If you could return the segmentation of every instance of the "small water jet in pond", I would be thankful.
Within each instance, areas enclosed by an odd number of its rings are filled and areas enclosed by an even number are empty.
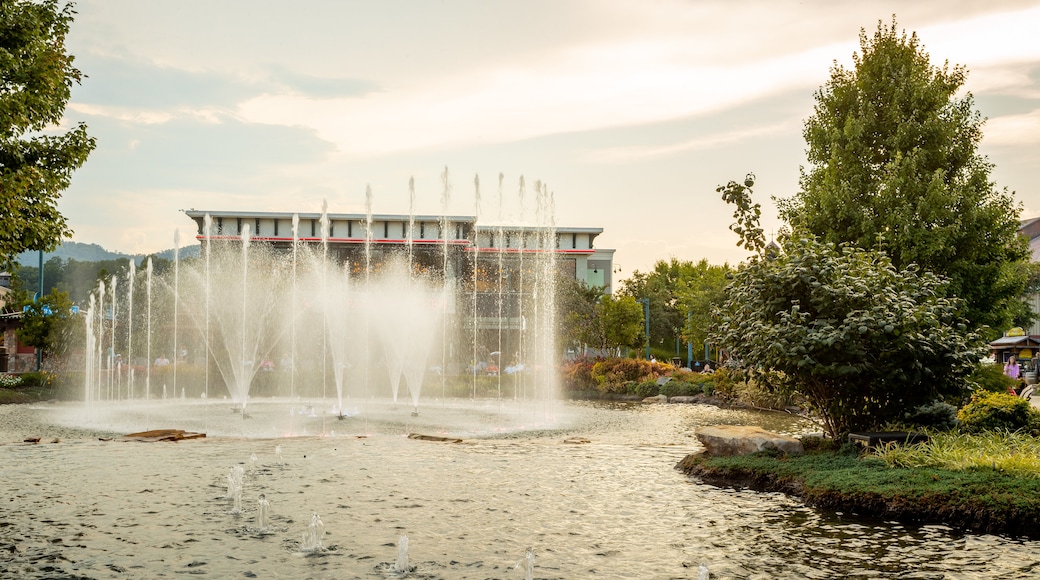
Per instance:
[[[304,551],[314,552],[323,550],[324,525],[318,514],[314,511],[307,531],[302,532],[301,549]]]
[[[533,580],[536,556],[535,555],[532,548],[528,547],[525,551],[524,556],[518,561],[514,567],[514,568],[524,571],[524,580]]]
[[[275,445],[275,452],[276,460],[279,465],[284,465],[284,461],[282,455],[282,445]]]
[[[229,472],[227,476],[227,493],[226,497],[230,499],[234,497],[236,489],[240,489],[242,487],[244,472],[243,467],[236,465],[229,468]]]
[[[710,580],[710,574],[708,566],[704,564],[700,564],[698,568],[698,573],[697,580]]]
[[[394,568],[394,571],[400,574],[404,574],[410,571],[408,555],[408,538],[405,534],[399,537],[397,544],[398,552]]]
[[[250,464],[249,472],[253,473],[257,471],[257,465],[258,457],[254,452],[250,457],[250,461],[249,466]]]
[[[256,518],[256,527],[261,532],[265,532],[268,526],[268,522],[270,505],[269,501],[266,499],[265,494],[261,493],[258,498],[258,508]]]
[[[237,515],[241,513],[242,509],[242,503],[241,505],[242,497],[243,487],[241,482],[237,482],[232,492],[233,501],[233,505],[232,509],[230,513]]]

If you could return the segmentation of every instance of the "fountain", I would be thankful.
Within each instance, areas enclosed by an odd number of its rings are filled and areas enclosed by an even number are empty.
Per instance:
[[[256,518],[256,527],[259,532],[267,532],[270,506],[269,502],[266,498],[265,494],[261,493],[258,497],[258,506]]]
[[[312,516],[307,530],[302,533],[301,546],[301,550],[307,552],[318,552],[324,550],[323,539],[325,534],[324,525],[318,514],[315,511]]]
[[[374,416],[392,417],[403,383],[407,390],[408,415],[418,419],[425,386],[439,382],[438,413],[464,402],[483,408],[482,399],[493,399],[504,423],[528,426],[554,422],[556,369],[554,302],[556,253],[545,249],[556,247],[550,192],[541,182],[536,184],[538,224],[484,224],[482,215],[465,222],[448,215],[452,189],[447,169],[442,173],[441,216],[416,216],[414,180],[409,181],[409,215],[391,230],[391,221],[372,212],[372,189],[366,189],[366,212],[352,221],[330,217],[327,202],[318,214],[291,214],[291,238],[259,234],[260,222],[239,218],[235,227],[206,213],[198,218],[201,256],[185,258],[176,250],[171,271],[155,272],[150,259],[141,271],[131,266],[121,285],[114,276],[92,292],[86,340],[85,397],[95,425],[118,419],[129,425],[158,416],[173,417],[213,434],[271,436],[329,433],[326,416],[345,420],[364,413],[366,427],[339,425],[339,432],[365,429]],[[120,351],[147,353],[140,377],[117,367],[113,356]],[[243,419],[264,417],[257,427],[232,426],[211,409],[222,401]],[[274,411],[272,404],[291,409],[315,409],[316,423],[295,412]],[[147,315],[134,316],[134,295],[146,295]],[[479,376],[477,362],[495,357],[495,371]],[[531,369],[504,379],[500,370],[511,362],[511,369]],[[476,210],[482,213],[479,178],[474,179]],[[153,398],[152,378],[162,381],[161,399]],[[526,192],[522,177],[518,193],[522,209]],[[153,344],[162,355],[152,364]],[[165,353],[173,351],[172,364],[166,365]]]
[[[518,561],[514,567],[519,570],[523,571],[525,580],[533,580],[534,576],[535,563],[536,557],[531,547],[526,548],[524,556]]]
[[[408,551],[409,541],[407,535],[403,535],[399,537],[397,544],[398,552],[394,567],[394,571],[398,574],[406,574],[412,569],[409,565]]]

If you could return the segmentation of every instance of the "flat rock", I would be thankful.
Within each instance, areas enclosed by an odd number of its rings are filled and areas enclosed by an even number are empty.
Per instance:
[[[718,425],[699,428],[696,432],[697,439],[704,445],[706,454],[713,456],[721,456],[744,455],[763,451],[769,449],[774,449],[786,454],[800,454],[805,452],[801,442],[797,439],[770,432],[757,426]]]
[[[429,435],[414,433],[408,435],[408,439],[441,442],[462,443],[462,439],[447,437]]]
[[[205,433],[188,432],[183,430],[171,429],[161,429],[129,434],[124,436],[121,440],[128,441],[155,442],[158,441],[176,441],[202,438],[206,437]]]

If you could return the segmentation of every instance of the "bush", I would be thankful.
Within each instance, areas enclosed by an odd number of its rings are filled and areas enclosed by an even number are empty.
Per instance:
[[[18,375],[4,374],[0,374],[0,388],[18,388],[21,384],[21,379]]]
[[[960,423],[957,418],[957,407],[941,401],[934,402],[922,405],[906,413],[903,418],[907,424],[914,427],[935,429],[936,430],[947,431],[958,427]]]
[[[811,435],[800,438],[805,452],[824,451],[836,451],[841,447],[841,443],[835,439],[823,437],[815,435]]]
[[[1010,388],[1018,385],[1019,381],[1011,378],[1005,375],[1001,366],[994,363],[980,363],[968,378],[968,384],[975,390],[1000,393],[1008,393]]]
[[[971,401],[958,412],[957,417],[961,422],[964,430],[973,433],[985,431],[1002,430],[1012,431],[1040,428],[1040,412],[1032,408],[1029,402],[1014,395],[1006,393],[976,393],[972,395]]]
[[[32,388],[41,389],[50,387],[54,380],[54,376],[47,372],[30,372],[21,374],[19,388]]]
[[[661,393],[670,397],[677,396],[690,396],[700,392],[698,388],[693,384],[689,382],[683,381],[671,380],[661,387]]]
[[[594,361],[586,358],[579,358],[564,364],[562,371],[562,383],[565,390],[572,391],[588,391],[596,389],[597,383],[592,373]]]
[[[632,382],[637,383],[655,378],[649,361],[624,358],[613,358],[600,361],[593,365],[591,375],[596,382],[596,388],[602,393],[621,393],[626,392],[626,383]]]
[[[637,384],[635,388],[635,394],[644,398],[657,396],[660,392],[659,387],[655,381],[644,381]]]

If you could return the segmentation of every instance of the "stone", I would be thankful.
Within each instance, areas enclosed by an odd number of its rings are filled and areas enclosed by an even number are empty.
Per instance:
[[[751,454],[769,449],[774,449],[786,454],[801,454],[805,452],[800,440],[794,438],[773,433],[757,426],[719,425],[699,428],[696,432],[697,439],[704,445],[706,454],[712,456],[726,456]]]
[[[437,436],[414,433],[408,434],[408,439],[439,442],[458,443],[462,443],[462,439],[450,437]]]
[[[642,402],[647,403],[668,403],[668,397],[662,394],[660,395],[644,398]]]
[[[165,441],[177,441],[204,438],[207,436],[203,433],[198,433],[175,429],[160,429],[125,435],[121,440],[126,441],[152,442]]]

